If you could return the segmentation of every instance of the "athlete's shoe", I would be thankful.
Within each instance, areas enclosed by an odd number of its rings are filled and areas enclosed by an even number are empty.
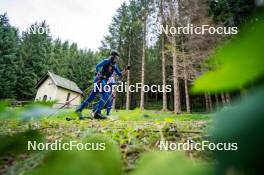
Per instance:
[[[100,113],[95,113],[94,116],[95,119],[99,119],[104,120],[102,119],[107,119],[107,117],[106,117]]]

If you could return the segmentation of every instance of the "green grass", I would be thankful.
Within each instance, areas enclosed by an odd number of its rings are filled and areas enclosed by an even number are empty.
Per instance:
[[[58,139],[66,141],[69,140],[76,140],[81,141],[99,134],[99,137],[104,136],[113,141],[114,145],[116,145],[121,153],[123,165],[123,171],[127,172],[135,168],[136,163],[141,154],[151,151],[158,151],[156,144],[161,139],[184,142],[187,138],[193,138],[198,141],[207,135],[207,126],[210,126],[210,123],[212,116],[203,114],[183,114],[177,115],[170,112],[166,112],[151,110],[146,110],[142,112],[139,109],[126,111],[126,110],[113,111],[110,117],[118,119],[114,121],[110,120],[78,120],[66,121],[65,118],[68,117],[78,118],[73,109],[66,109],[60,110],[53,115],[49,116],[50,109],[46,107],[42,108],[36,107],[28,107],[24,108],[7,108],[4,112],[0,113],[0,134],[10,138],[14,145],[26,145],[23,140],[16,139],[12,140],[12,137],[20,133],[24,133],[29,130],[33,130],[40,133],[43,137],[44,141],[53,142]],[[47,164],[41,160],[46,158],[46,153],[41,152],[42,158],[37,160],[35,154],[23,154],[25,157],[22,161],[19,155],[13,154],[14,163],[6,166],[0,162],[0,170],[3,165],[7,173],[13,172],[18,173],[22,171],[29,172],[39,165]],[[202,152],[193,152],[193,156],[200,159],[207,155]],[[83,111],[85,116],[89,115],[90,111],[88,109]],[[30,116],[23,120],[23,116],[25,113]],[[32,167],[28,165],[33,163],[37,164]],[[9,146],[4,148],[8,150]],[[24,149],[19,151],[23,153]]]
[[[182,114],[173,114],[171,111],[167,112],[152,110],[148,110],[140,111],[140,109],[137,109],[133,110],[120,110],[114,111],[114,109],[111,113],[111,117],[122,121],[148,121],[146,120],[152,121],[159,120],[157,121],[174,120],[186,121],[205,120],[209,120],[213,117],[212,116],[211,114],[201,114],[197,113],[189,114],[186,113]],[[73,109],[63,109],[65,110],[61,110],[51,117],[59,118],[60,119],[67,117],[77,117]],[[84,116],[89,116],[90,114],[90,110],[88,109],[83,111]],[[104,115],[104,110],[103,113]]]

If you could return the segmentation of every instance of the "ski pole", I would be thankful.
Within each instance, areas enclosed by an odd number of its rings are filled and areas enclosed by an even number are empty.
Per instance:
[[[47,118],[48,118],[54,115],[59,111],[69,104],[76,99],[79,95],[76,95],[76,96],[69,101],[68,101],[65,103],[54,112],[48,115]],[[84,92],[88,89],[90,88],[88,86],[84,91]]]

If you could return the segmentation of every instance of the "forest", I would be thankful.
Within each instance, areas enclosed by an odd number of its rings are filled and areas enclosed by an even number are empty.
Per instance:
[[[98,50],[80,48],[77,43],[53,37],[47,21],[37,21],[29,26],[24,32],[12,25],[7,12],[0,15],[0,139],[6,141],[0,144],[0,174],[84,174],[113,175],[130,174],[134,175],[145,174],[188,174],[230,175],[261,174],[262,168],[261,163],[264,143],[261,138],[264,111],[263,104],[264,93],[263,88],[264,67],[263,56],[263,33],[264,25],[263,0],[127,0],[116,10],[111,22]],[[49,103],[35,102],[37,82],[49,71],[75,82],[84,93],[84,98],[88,96],[92,87],[97,64],[109,56],[112,49],[116,49],[120,54],[118,62],[120,69],[130,68],[126,76],[119,80],[129,85],[140,83],[147,85],[171,85],[172,92],[116,92],[112,112],[113,120],[78,120],[73,109],[53,109]],[[76,140],[82,143],[106,143],[107,151],[29,151],[26,147],[29,140],[48,142]],[[238,147],[237,151],[215,150],[211,149],[203,150],[163,151],[157,146],[162,140],[170,143],[187,142],[195,145],[203,142],[207,139],[213,143],[235,143]],[[165,26],[177,28],[191,25],[196,26],[208,25],[212,27],[235,28],[239,32],[234,34],[191,34],[158,32],[158,27]],[[41,27],[47,29],[48,33],[33,33],[29,30]],[[91,106],[84,110],[85,115],[89,115]],[[13,106],[16,101],[22,102],[23,106]],[[73,117],[71,121],[64,120],[68,116]]]
[[[197,78],[206,71],[213,69],[216,65],[208,63],[209,57],[219,43],[230,39],[231,35],[178,35],[172,38],[171,36],[157,33],[156,26],[163,24],[173,26],[185,26],[189,23],[198,26],[204,24],[209,24],[213,26],[240,26],[244,24],[248,16],[254,13],[255,6],[253,1],[243,1],[235,1],[237,2],[221,1],[217,4],[216,1],[201,1],[197,2],[193,1],[154,2],[150,1],[132,1],[128,3],[124,3],[116,12],[109,27],[109,33],[102,42],[102,46],[96,52],[89,50],[79,49],[77,43],[70,43],[59,38],[52,38],[50,33],[40,34],[29,33],[26,31],[20,31],[16,28],[10,25],[8,14],[1,14],[1,75],[0,79],[1,83],[0,98],[14,100],[34,100],[36,92],[35,84],[48,70],[73,81],[83,90],[90,86],[94,73],[96,64],[104,58],[108,57],[111,49],[117,49],[121,54],[121,68],[131,64],[131,71],[125,81],[129,84],[140,82],[144,84],[169,84],[174,86],[173,92],[169,93],[121,93],[117,94],[116,109],[132,109],[136,108],[147,109],[155,108],[165,110],[171,110],[176,113],[187,112],[207,112],[212,111],[216,106],[229,104],[234,94],[222,92],[211,94],[206,93],[194,95],[190,93],[190,87]],[[27,28],[49,27],[45,21],[35,23]],[[179,14],[174,13],[179,9]]]

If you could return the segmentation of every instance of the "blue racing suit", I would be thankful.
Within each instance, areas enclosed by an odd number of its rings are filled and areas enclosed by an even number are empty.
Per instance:
[[[104,91],[104,88],[107,84],[108,79],[112,76],[114,72],[120,77],[122,76],[122,74],[117,65],[117,64],[112,62],[111,57],[110,57],[106,59],[105,59],[96,65],[96,71],[97,75],[94,79],[94,86],[98,85],[99,87],[101,84],[102,88],[102,91],[99,90],[101,89],[95,88],[94,87],[90,94],[82,103],[77,109],[76,111],[80,111],[81,112],[85,107],[89,105],[90,102],[94,100],[94,99],[98,93],[101,93],[101,98],[97,105],[95,112],[99,114],[104,105],[109,100],[110,94],[109,92]]]
[[[116,83],[113,76],[112,76],[107,83],[111,89],[110,90],[108,93],[109,93],[109,96],[106,103],[106,115],[108,116],[110,115],[110,111],[111,111],[114,98],[115,98],[113,94],[112,93],[113,84],[114,86]],[[94,112],[96,111],[98,107],[98,102],[93,108],[93,112]]]

